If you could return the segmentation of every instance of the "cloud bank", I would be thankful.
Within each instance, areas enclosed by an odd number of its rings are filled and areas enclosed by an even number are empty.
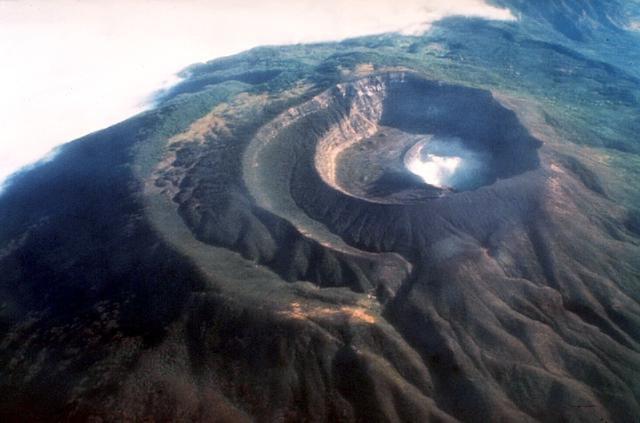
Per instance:
[[[42,157],[57,145],[118,122],[148,108],[148,96],[153,92],[176,81],[174,75],[187,65],[239,52],[255,46],[337,40],[356,36],[395,31],[412,34],[426,30],[429,24],[446,16],[459,15],[505,20],[514,18],[509,11],[488,5],[481,0],[457,0],[445,2],[437,0],[322,0],[209,1],[193,0],[120,0],[104,1],[44,0],[0,1],[0,91],[3,97],[0,103],[0,182],[17,169]]]

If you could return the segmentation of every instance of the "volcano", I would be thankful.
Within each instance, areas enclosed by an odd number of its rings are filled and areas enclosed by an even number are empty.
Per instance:
[[[546,8],[502,1],[521,15],[517,23],[446,18],[422,36],[387,34],[331,43],[263,48],[189,67],[187,79],[159,97],[156,109],[62,146],[54,158],[13,176],[0,197],[0,416],[3,421],[476,421],[634,421],[640,418],[640,188],[632,182],[638,178],[640,75],[632,64],[638,54],[638,37],[623,21],[635,10],[629,5],[549,1]],[[626,48],[612,55],[611,40]]]

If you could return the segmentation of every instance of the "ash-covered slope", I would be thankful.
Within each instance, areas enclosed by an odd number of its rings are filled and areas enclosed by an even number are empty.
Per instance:
[[[640,82],[620,67],[535,38],[517,25],[451,19],[422,37],[380,36],[329,44],[260,49],[190,68],[191,76],[162,99],[157,109],[64,146],[53,160],[15,178],[0,199],[0,414],[4,421],[166,420],[225,421],[634,421],[640,416],[640,190],[632,183],[640,175],[636,129]],[[405,159],[419,147],[426,171],[424,181],[407,168]],[[428,184],[471,168],[476,184]]]

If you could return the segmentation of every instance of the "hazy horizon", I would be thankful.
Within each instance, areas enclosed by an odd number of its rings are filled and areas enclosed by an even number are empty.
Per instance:
[[[2,52],[0,82],[4,100],[0,105],[0,115],[6,139],[0,144],[0,185],[9,174],[43,157],[56,146],[116,123],[149,108],[151,94],[177,81],[175,74],[191,64],[237,53],[256,46],[339,40],[352,37],[388,32],[420,33],[427,29],[429,24],[446,16],[459,15],[496,19],[514,19],[509,11],[491,6],[480,0],[458,0],[447,6],[432,0],[362,1],[266,1],[257,5],[247,0],[221,4],[196,0],[181,1],[121,0],[110,2],[61,0],[52,2],[30,1],[0,1],[0,48]]]

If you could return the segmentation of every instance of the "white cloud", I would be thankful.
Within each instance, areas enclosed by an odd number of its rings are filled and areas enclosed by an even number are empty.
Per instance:
[[[239,52],[258,45],[294,43],[343,39],[348,37],[392,31],[412,33],[426,29],[429,23],[448,15],[464,15],[495,19],[514,19],[508,11],[487,5],[481,0],[460,0],[445,2],[433,0],[326,0],[322,1],[300,0],[230,1],[174,0],[48,1],[44,0],[0,1],[0,128],[0,181],[18,168],[43,156],[54,146],[110,125],[143,110],[148,95],[172,79],[172,75],[189,64]]]
[[[418,176],[428,184],[441,188],[453,186],[452,182],[457,170],[462,165],[462,158],[453,156],[449,157],[443,157],[432,154],[428,154],[423,160],[416,160],[409,162],[407,166],[410,171]]]

